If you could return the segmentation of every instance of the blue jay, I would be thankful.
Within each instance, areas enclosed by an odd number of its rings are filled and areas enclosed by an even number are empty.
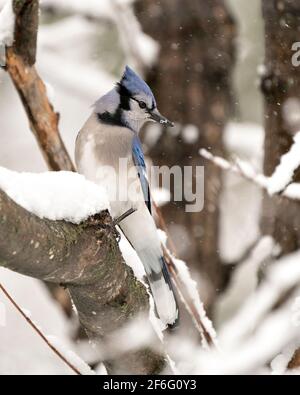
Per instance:
[[[137,253],[144,266],[154,299],[157,313],[159,317],[165,325],[172,328],[178,323],[178,308],[167,266],[164,259],[160,241],[155,223],[151,211],[151,199],[143,151],[138,134],[144,123],[151,120],[167,126],[174,126],[171,122],[159,113],[154,96],[149,86],[131,68],[127,66],[119,83],[115,87],[96,102],[92,113],[80,131],[76,139],[75,158],[78,171],[88,179],[105,187],[109,196],[112,218],[117,219],[130,209],[136,210],[120,222],[119,227]]]

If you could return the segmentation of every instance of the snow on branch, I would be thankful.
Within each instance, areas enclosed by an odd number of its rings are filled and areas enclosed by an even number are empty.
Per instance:
[[[224,170],[230,171],[241,176],[246,179],[253,182],[262,188],[267,189],[267,179],[264,175],[256,173],[250,164],[237,159],[235,163],[231,163],[225,159],[221,157],[215,156],[206,149],[200,149],[199,152],[202,157],[212,162],[217,166]]]
[[[286,154],[281,157],[279,165],[276,168],[274,172],[268,181],[268,191],[270,195],[281,192],[292,182],[294,173],[300,166],[300,131],[294,137],[294,142],[289,150]]]
[[[159,233],[164,253],[164,256],[168,265],[175,287],[188,313],[191,317],[196,328],[200,334],[201,342],[203,348],[208,349],[212,346],[216,348],[218,347],[217,340],[217,336],[212,324],[212,323],[207,316],[202,302],[200,298],[196,282],[192,278],[189,270],[185,262],[174,257],[167,247],[167,240],[169,241],[172,248],[172,252],[174,253],[175,249],[171,238],[169,237],[164,219],[158,206],[154,203],[156,213],[159,219],[159,223],[163,230],[159,229]]]
[[[172,260],[175,266],[176,271],[177,271],[175,279],[180,282],[176,284],[182,300],[188,311],[191,315],[196,326],[199,330],[201,334],[202,344],[203,348],[209,349],[210,345],[218,348],[217,340],[217,336],[214,328],[210,319],[208,318],[202,302],[200,298],[198,290],[196,281],[192,279],[190,272],[185,262],[181,260],[172,257]]]
[[[50,335],[49,334],[46,338],[49,343],[62,355],[65,360],[69,362],[80,375],[94,375],[97,373],[91,369],[89,365],[82,360],[75,352],[67,348],[57,337]]]
[[[277,171],[271,177],[267,177],[262,174],[256,172],[250,164],[237,158],[235,163],[231,163],[225,159],[217,156],[215,156],[205,149],[200,149],[199,154],[204,158],[212,162],[223,170],[230,171],[254,183],[259,187],[267,191],[272,196],[279,195],[295,200],[300,200],[300,183],[291,183],[288,185],[294,172],[295,168],[297,168],[296,162],[297,162],[295,153],[299,148],[300,145],[298,141],[292,146],[292,154],[286,154],[287,158],[292,158],[292,164],[286,164],[290,161],[285,158],[282,165],[280,164]],[[287,185],[287,187],[282,191],[282,186],[283,188]]]
[[[15,203],[0,187],[0,265],[8,269],[55,284],[60,284],[68,289],[77,311],[80,322],[92,341],[102,340],[108,335],[126,323],[135,315],[149,311],[148,296],[144,286],[137,282],[131,270],[125,265],[116,241],[112,220],[107,211],[103,211],[79,224],[74,224],[60,220],[54,221],[36,216]],[[107,367],[109,373],[152,373],[161,369],[164,364],[162,356],[154,351],[147,351],[147,362],[143,359],[145,354],[143,349],[135,353],[126,354],[112,360]],[[60,197],[51,195],[48,203],[38,207],[38,188],[33,193],[22,184],[19,189],[7,180],[9,174],[1,169],[1,182],[15,198],[32,206],[42,216],[46,214],[45,207],[49,209],[56,204],[56,201],[63,202]],[[85,213],[81,211],[81,216],[86,216],[91,209],[96,210],[90,202],[96,203],[98,190],[78,179],[80,185],[93,197],[91,201],[86,200]],[[57,207],[52,214],[61,218],[66,214]],[[27,180],[35,185],[36,179],[24,175]],[[42,181],[41,192],[44,201],[46,192],[42,191],[45,186]],[[64,173],[53,173],[54,177],[64,177]],[[69,212],[70,219],[75,215]],[[79,200],[73,207],[74,211]],[[18,195],[21,190],[24,195]],[[69,195],[70,201],[73,206],[72,199]],[[80,220],[76,216],[74,221]],[[57,194],[62,193],[56,189]],[[23,196],[28,193],[28,198]]]
[[[98,213],[109,208],[109,202],[105,190],[99,186],[87,180],[83,176],[76,173],[63,171],[57,172],[33,173],[19,173],[0,167],[0,188],[13,200],[28,211],[36,215],[40,218],[46,218],[52,220],[65,220],[77,224]]]

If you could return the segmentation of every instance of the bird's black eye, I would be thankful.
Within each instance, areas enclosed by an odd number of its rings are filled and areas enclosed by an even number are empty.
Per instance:
[[[141,109],[145,109],[146,107],[146,103],[142,101],[140,101],[138,102]]]

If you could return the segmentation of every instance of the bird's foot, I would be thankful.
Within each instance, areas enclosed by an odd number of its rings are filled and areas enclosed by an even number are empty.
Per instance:
[[[119,243],[121,239],[121,235],[117,228],[116,227],[118,224],[130,215],[136,211],[136,210],[137,209],[131,208],[128,210],[120,216],[114,219],[112,223],[113,232],[118,243]]]
[[[106,230],[112,234],[113,234],[117,242],[119,243],[121,239],[121,235],[117,228],[115,227],[122,221],[130,215],[136,211],[136,209],[132,208],[128,210],[120,216],[116,218],[111,222],[111,219],[107,212],[97,214],[91,217],[87,220],[87,224],[90,226],[94,226],[98,228],[99,234],[99,238],[101,233],[101,229]]]

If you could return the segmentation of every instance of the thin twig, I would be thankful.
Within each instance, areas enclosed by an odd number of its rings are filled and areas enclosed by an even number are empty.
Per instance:
[[[163,245],[164,256],[167,257],[167,261],[171,275],[174,281],[177,291],[181,297],[183,301],[187,311],[192,318],[195,324],[196,328],[200,334],[202,342],[208,346],[213,345],[217,350],[217,345],[214,339],[211,335],[207,329],[205,324],[202,319],[201,316],[196,307],[193,300],[190,297],[186,288],[186,285],[181,281],[180,276],[178,276],[177,270],[173,260],[172,256],[167,249]]]
[[[196,327],[200,335],[202,342],[208,345],[212,344],[212,345],[216,346],[215,340],[213,338],[210,334],[202,320],[201,316],[196,307],[193,300],[189,296],[185,284],[183,284],[178,275],[175,263],[174,264],[173,257],[178,255],[176,253],[176,248],[174,243],[168,231],[167,226],[161,211],[157,204],[156,204],[152,198],[152,204],[156,212],[158,219],[158,223],[160,228],[166,233],[171,254],[163,244],[164,257],[165,257],[176,289],[184,303],[184,304]]]
[[[56,347],[52,345],[46,337],[41,331],[34,323],[23,311],[8,292],[7,291],[1,283],[0,284],[0,289],[7,298],[13,305],[17,310],[34,330],[42,339],[47,345],[48,347],[52,349],[55,354],[78,375],[82,375],[79,370],[58,351]]]

